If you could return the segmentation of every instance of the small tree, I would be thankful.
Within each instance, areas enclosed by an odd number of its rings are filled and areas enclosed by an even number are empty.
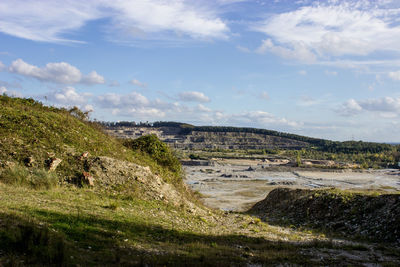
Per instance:
[[[300,151],[297,151],[296,162],[296,166],[299,167],[301,166],[301,162]]]
[[[89,118],[89,113],[91,112],[90,110],[85,112],[84,112],[77,107],[75,106],[67,111],[73,116],[83,121],[87,121]]]

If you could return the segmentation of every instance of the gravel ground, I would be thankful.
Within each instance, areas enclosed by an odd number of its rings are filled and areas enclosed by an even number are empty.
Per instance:
[[[356,171],[346,170],[337,172],[308,170],[294,168],[287,171],[269,171],[268,168],[262,168],[255,160],[253,165],[248,160],[245,162],[233,162],[230,164],[218,164],[215,166],[185,166],[186,176],[186,182],[192,189],[201,193],[205,204],[211,207],[224,210],[243,211],[248,209],[255,203],[265,198],[268,193],[275,188],[279,187],[302,188],[322,188],[333,187],[341,189],[370,190],[383,190],[389,192],[393,192],[400,191],[400,174],[398,170],[378,170]]]

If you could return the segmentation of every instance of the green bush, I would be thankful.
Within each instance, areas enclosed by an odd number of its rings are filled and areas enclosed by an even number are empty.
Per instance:
[[[180,175],[181,171],[181,165],[178,159],[171,150],[168,145],[159,140],[156,135],[146,135],[148,136],[143,136],[137,139],[124,141],[124,145],[132,150],[136,150],[149,155],[153,159],[160,165],[167,168],[171,171]]]
[[[194,154],[190,154],[189,157],[190,159],[195,160],[199,160],[202,158],[198,155]]]
[[[43,169],[35,169],[31,175],[30,186],[35,189],[49,189],[53,188],[57,186],[59,180],[57,176],[54,172],[49,172]]]

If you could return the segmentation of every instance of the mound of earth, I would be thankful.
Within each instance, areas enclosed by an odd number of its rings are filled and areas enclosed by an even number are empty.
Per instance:
[[[94,178],[94,183],[96,187],[112,189],[124,193],[125,195],[134,194],[140,190],[140,196],[147,199],[151,199],[162,200],[168,203],[175,205],[185,204],[194,208],[195,206],[184,197],[182,193],[178,191],[174,186],[164,181],[162,177],[153,173],[149,167],[145,167],[134,163],[129,162],[108,157],[95,157],[88,160],[89,172]]]
[[[254,214],[271,223],[276,223],[306,227],[316,228],[331,233],[338,233],[347,236],[351,236],[381,242],[388,242],[400,244],[400,194],[370,195],[334,190],[319,190],[297,189],[279,188],[270,192],[265,199],[255,204],[248,212]]]

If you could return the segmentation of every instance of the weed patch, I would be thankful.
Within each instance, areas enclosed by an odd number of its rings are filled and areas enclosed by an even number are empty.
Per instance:
[[[31,188],[40,190],[41,189],[49,189],[57,187],[59,180],[58,175],[52,172],[49,172],[43,169],[38,169],[30,170],[24,166],[16,165],[15,166],[9,167],[4,170],[0,173],[0,182],[7,184],[18,186],[23,186]]]

